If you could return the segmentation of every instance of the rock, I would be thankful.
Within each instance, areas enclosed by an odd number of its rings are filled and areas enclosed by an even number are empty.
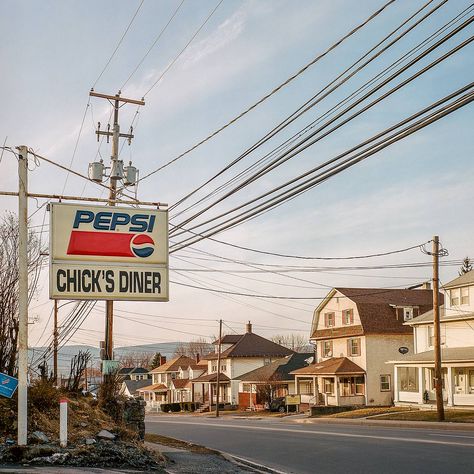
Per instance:
[[[85,443],[87,445],[92,445],[96,443],[96,440],[93,438],[86,438]]]
[[[116,437],[114,434],[107,430],[101,430],[97,435],[98,438],[110,440],[114,440]]]
[[[82,422],[81,421],[80,426],[84,428],[88,426],[88,424],[84,422]]]
[[[31,441],[35,443],[49,443],[50,440],[49,439],[43,432],[40,431],[36,431],[31,434]]]

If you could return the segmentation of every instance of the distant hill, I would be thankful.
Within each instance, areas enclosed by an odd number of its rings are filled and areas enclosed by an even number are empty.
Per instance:
[[[168,359],[172,357],[177,347],[181,343],[177,342],[171,342],[169,343],[161,343],[130,346],[119,347],[114,350],[117,359],[127,355],[142,353],[147,353],[154,354],[158,352],[167,357]],[[81,351],[89,351],[93,357],[94,365],[97,365],[100,359],[100,350],[96,347],[85,345],[71,345],[60,348],[58,356],[58,367],[59,373],[64,375],[69,374],[71,359]],[[44,351],[44,347],[29,348],[29,358],[30,362],[38,359]],[[53,362],[51,355],[46,361],[50,370],[52,370]],[[38,360],[35,365],[36,366],[43,360]]]

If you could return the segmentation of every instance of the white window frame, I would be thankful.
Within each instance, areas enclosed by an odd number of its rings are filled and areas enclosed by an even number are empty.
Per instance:
[[[389,374],[381,374],[380,377],[380,391],[383,392],[390,392],[391,390],[391,375]],[[383,388],[384,384],[388,384],[388,388]],[[386,378],[386,380],[385,381],[382,379]]]
[[[361,356],[362,353],[361,348],[361,338],[352,338],[348,339],[349,344],[348,345],[350,349],[348,356],[351,357],[357,357]],[[353,342],[354,342],[357,341],[357,345],[358,349],[354,354],[354,349]]]
[[[330,327],[335,327],[336,317],[336,315],[334,311],[331,311],[324,313],[324,319],[325,327],[329,328]],[[329,316],[331,316],[332,322],[332,324],[329,323]]]
[[[468,305],[469,303],[470,298],[469,297],[469,287],[461,287],[460,290],[460,304],[463,305]]]
[[[450,303],[451,307],[455,306],[459,306],[460,302],[460,288],[455,288],[450,290]]]
[[[404,321],[408,321],[414,318],[414,312],[413,307],[404,307],[403,310],[403,315]]]
[[[349,325],[353,324],[353,309],[347,309],[342,311],[342,324],[345,325]]]
[[[322,341],[322,355],[324,358],[328,358],[333,357],[333,341],[331,340],[327,341]],[[326,352],[326,344],[328,344],[329,349]]]

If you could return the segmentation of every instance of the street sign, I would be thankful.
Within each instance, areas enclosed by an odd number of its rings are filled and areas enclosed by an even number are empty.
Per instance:
[[[168,211],[130,208],[53,203],[51,207],[50,274],[50,295],[52,299],[163,301],[169,301],[168,248]]]
[[[290,405],[300,405],[301,403],[301,395],[286,395],[285,399],[285,403],[287,406]]]
[[[408,353],[409,352],[409,348],[404,346],[403,346],[398,349],[398,350],[400,353],[404,355]]]
[[[18,379],[10,376],[6,374],[0,373],[0,395],[9,398],[11,398],[17,388],[18,384]]]

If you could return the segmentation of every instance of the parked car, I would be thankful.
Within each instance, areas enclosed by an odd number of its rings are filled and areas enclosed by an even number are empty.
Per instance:
[[[285,401],[285,397],[280,397],[273,399],[271,403],[270,404],[270,411],[283,413],[287,411],[287,407]],[[296,410],[296,405],[289,405],[288,407],[288,411],[291,412],[295,412]]]

